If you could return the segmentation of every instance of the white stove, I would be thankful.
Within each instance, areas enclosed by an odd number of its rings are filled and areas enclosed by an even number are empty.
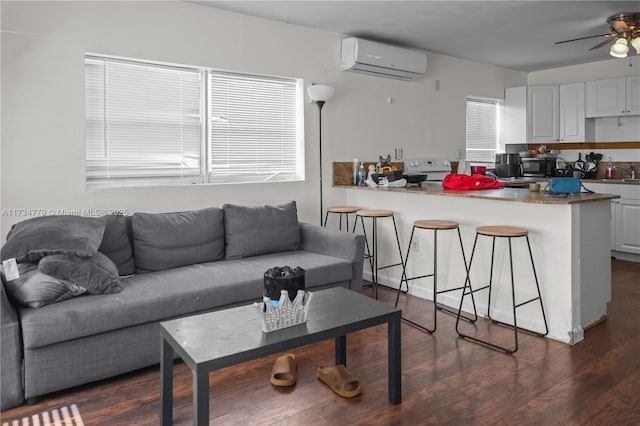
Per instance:
[[[409,184],[419,184],[425,181],[442,181],[447,174],[451,173],[451,164],[449,160],[438,158],[421,157],[421,158],[404,159],[404,174],[403,176]]]

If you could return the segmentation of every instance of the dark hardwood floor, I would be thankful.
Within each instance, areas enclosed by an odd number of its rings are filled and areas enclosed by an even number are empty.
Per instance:
[[[507,355],[458,338],[454,330],[455,318],[439,313],[438,331],[432,336],[403,323],[403,403],[396,406],[389,405],[387,398],[387,369],[386,325],[348,335],[348,368],[361,382],[363,395],[352,399],[345,399],[335,394],[314,376],[317,366],[333,363],[333,341],[301,347],[295,351],[298,363],[298,384],[291,388],[274,388],[269,383],[270,369],[276,355],[211,373],[211,424],[240,425],[404,425],[440,424],[589,425],[640,425],[640,263],[612,260],[613,299],[608,308],[608,319],[585,332],[585,340],[574,346],[520,333],[520,350],[513,355]],[[24,406],[1,413],[2,422],[11,422],[39,412],[74,403],[78,406],[85,425],[158,425],[159,399],[159,367],[153,367],[112,379],[49,395],[33,406]],[[191,374],[182,363],[176,362],[174,425],[192,425]],[[430,318],[432,304],[411,297],[403,306],[404,314],[414,319]],[[491,326],[492,337],[499,339],[513,336]],[[391,300],[395,296],[389,291],[381,290],[381,300]],[[487,327],[486,321],[479,319],[479,328]]]

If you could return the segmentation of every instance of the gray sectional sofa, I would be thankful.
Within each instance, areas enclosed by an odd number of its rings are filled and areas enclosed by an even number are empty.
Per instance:
[[[42,282],[43,272],[70,274],[57,281],[52,279],[46,283],[58,285],[44,293],[55,302],[41,303],[41,287],[29,290],[4,276],[0,290],[1,316],[1,406],[4,410],[45,394],[117,375],[159,363],[159,321],[255,302],[262,297],[264,272],[275,266],[300,266],[306,270],[306,289],[311,290],[340,285],[359,292],[362,285],[364,242],[363,236],[298,222],[295,201],[281,206],[252,207],[228,205],[196,211],[158,214],[136,213],[129,217],[115,216],[98,218],[58,217],[53,226],[44,218],[29,219],[15,225],[2,249],[2,259],[16,258],[21,270],[35,269]],[[89,281],[94,276],[72,275],[86,267],[106,276],[106,284],[92,283],[85,288],[81,280]],[[99,242],[94,236],[83,240],[82,233],[100,235]],[[104,254],[110,266],[95,261]],[[108,272],[113,265],[117,270],[115,281]],[[72,242],[64,241],[67,234],[73,235]],[[54,268],[61,265],[67,267],[66,271]]]

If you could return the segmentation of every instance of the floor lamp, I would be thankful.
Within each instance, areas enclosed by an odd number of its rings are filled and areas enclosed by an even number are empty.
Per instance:
[[[334,88],[327,85],[313,84],[307,88],[307,92],[311,100],[317,105],[319,113],[319,166],[320,174],[320,225],[322,225],[323,209],[323,189],[322,172],[323,168],[322,161],[322,109],[324,105],[332,96],[334,92]]]

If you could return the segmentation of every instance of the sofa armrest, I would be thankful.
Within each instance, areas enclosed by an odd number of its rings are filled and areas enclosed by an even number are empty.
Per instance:
[[[350,284],[350,289],[360,291],[362,287],[362,280],[365,240],[363,235],[357,234],[300,222],[301,244],[301,249],[327,255],[343,258],[350,262],[353,270],[352,277]]]
[[[1,318],[0,339],[0,410],[4,411],[10,408],[20,405],[24,400],[24,395],[22,381],[22,349],[20,325],[18,315],[16,311],[8,299],[4,286],[4,279],[0,284],[0,314]]]

